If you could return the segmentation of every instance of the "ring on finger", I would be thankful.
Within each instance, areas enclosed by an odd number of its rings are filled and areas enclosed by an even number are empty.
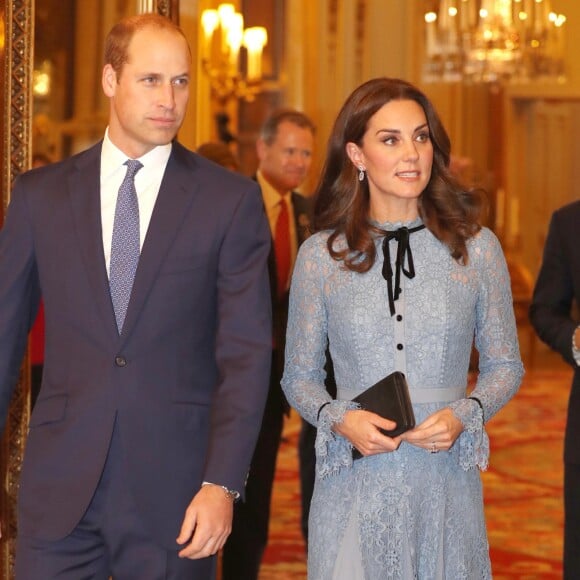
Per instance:
[[[435,442],[431,442],[431,447],[430,445],[429,452],[432,453],[438,453],[437,443]]]

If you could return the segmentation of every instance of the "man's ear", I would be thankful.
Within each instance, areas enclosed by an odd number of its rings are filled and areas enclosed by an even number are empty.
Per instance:
[[[107,97],[113,97],[115,94],[117,83],[117,75],[111,64],[106,64],[103,69],[102,76],[102,87],[104,92]]]
[[[266,155],[267,150],[268,146],[265,141],[261,138],[259,138],[256,142],[256,151],[258,158],[259,161],[262,161]]]
[[[352,163],[359,169],[365,169],[364,156],[358,145],[353,142],[348,142],[345,147],[346,148],[346,152]]]

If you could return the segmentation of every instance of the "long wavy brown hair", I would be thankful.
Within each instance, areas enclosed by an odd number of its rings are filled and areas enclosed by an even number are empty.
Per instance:
[[[453,258],[466,265],[468,259],[466,242],[480,230],[485,199],[482,190],[465,188],[449,170],[450,154],[450,141],[447,133],[431,102],[419,89],[404,80],[389,78],[375,78],[359,86],[347,99],[339,113],[329,139],[326,160],[316,192],[314,227],[315,231],[332,230],[328,243],[328,249],[333,258],[343,262],[348,269],[359,272],[367,272],[372,266],[376,258],[375,238],[385,232],[369,222],[369,193],[368,178],[361,182],[357,178],[358,171],[347,155],[346,146],[350,141],[361,147],[371,117],[386,104],[393,100],[413,100],[421,106],[426,116],[433,148],[433,162],[430,180],[419,198],[419,213],[427,228],[448,247]],[[345,236],[347,247],[335,248],[335,241],[340,234]]]

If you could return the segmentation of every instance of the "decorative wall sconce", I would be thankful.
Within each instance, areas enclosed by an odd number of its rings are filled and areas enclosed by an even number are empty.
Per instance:
[[[230,99],[235,98],[252,101],[262,89],[262,51],[268,40],[266,27],[253,27],[244,29],[243,15],[235,11],[234,4],[220,4],[216,10],[212,9],[204,10],[201,17],[201,25],[203,30],[202,59],[202,66],[209,79],[213,96],[223,109]]]

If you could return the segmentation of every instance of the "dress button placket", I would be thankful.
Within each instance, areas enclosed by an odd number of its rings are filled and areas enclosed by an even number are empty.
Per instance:
[[[395,303],[396,313],[393,317],[394,325],[395,369],[406,374],[405,333],[405,327],[404,323],[405,315],[405,309],[406,305],[404,288],[403,287],[398,299]],[[402,285],[405,283],[402,280]]]

